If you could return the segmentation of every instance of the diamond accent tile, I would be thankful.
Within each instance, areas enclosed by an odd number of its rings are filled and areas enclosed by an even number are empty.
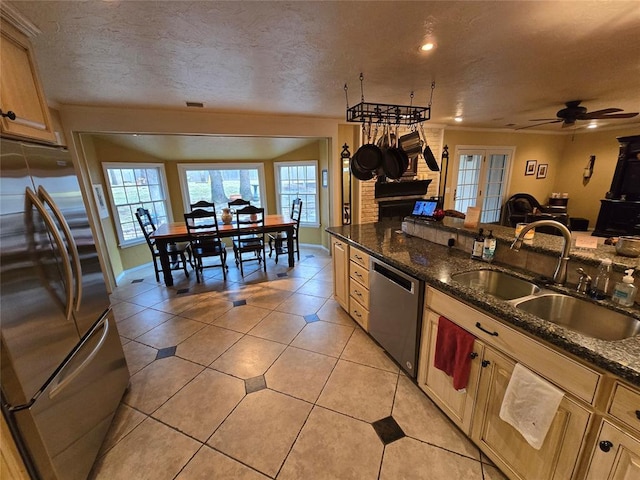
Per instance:
[[[132,284],[139,283],[143,282],[145,280],[141,279],[135,279],[131,281]]]
[[[264,375],[253,377],[245,380],[245,390],[247,394],[250,394],[261,390],[266,388],[266,381]]]
[[[313,258],[316,256],[312,254],[308,254],[304,257],[307,258]]]
[[[404,432],[392,416],[390,416],[374,422],[373,421],[372,425],[378,436],[385,446],[406,436]]]
[[[306,322],[309,323],[315,322],[320,320],[320,319],[317,314],[313,313],[315,314],[306,315],[303,317]]]
[[[160,349],[159,349],[156,356],[156,360],[169,357],[174,356],[177,348],[177,346],[170,346],[172,347],[168,347]]]
[[[247,303],[245,299],[241,300],[239,300],[233,301],[233,305],[234,307],[246,305]]]
[[[185,289],[181,289],[177,290],[177,293],[178,295],[187,293],[189,292],[189,288],[183,288]]]
[[[286,273],[278,273],[277,276],[279,278],[284,278],[290,276]]]

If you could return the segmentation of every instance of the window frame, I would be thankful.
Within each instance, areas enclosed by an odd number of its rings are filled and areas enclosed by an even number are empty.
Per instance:
[[[186,173],[189,170],[230,170],[257,169],[260,183],[259,188],[262,207],[265,209],[265,215],[268,215],[266,188],[266,179],[264,169],[264,163],[258,162],[234,162],[204,163],[181,163],[177,164],[181,193],[185,213],[191,210],[191,202],[189,198],[189,193]],[[217,212],[220,209],[216,208]]]
[[[173,221],[173,215],[169,195],[165,165],[161,163],[133,162],[102,162],[102,167],[106,185],[115,227],[118,239],[118,245],[121,249],[146,243],[146,240],[140,231],[141,236],[131,240],[124,240],[122,225],[118,212],[117,206],[113,196],[112,187],[108,173],[108,169],[145,169],[154,168],[158,170],[160,180],[159,184],[162,190],[162,198],[167,216],[167,222]],[[146,202],[138,202],[142,205]]]
[[[288,217],[290,213],[291,204],[284,206],[281,204],[280,181],[280,167],[286,167],[313,166],[315,170],[316,182],[315,206],[316,216],[316,222],[304,222],[301,218],[300,225],[302,227],[309,227],[316,228],[320,227],[320,193],[321,189],[319,171],[319,162],[316,160],[300,160],[298,161],[282,161],[274,162],[274,186],[276,201],[276,208],[278,213]],[[303,210],[306,202],[303,198]],[[303,194],[307,196],[311,194]]]

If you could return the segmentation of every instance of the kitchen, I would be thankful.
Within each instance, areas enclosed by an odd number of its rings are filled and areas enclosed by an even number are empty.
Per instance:
[[[215,132],[219,135],[300,136],[330,138],[326,162],[329,170],[330,186],[339,185],[340,173],[328,159],[337,157],[341,145],[346,142],[354,149],[358,142],[357,127],[346,125],[346,133],[341,133],[341,122],[332,119],[307,117],[303,120],[287,115],[250,115],[235,113],[213,113],[206,111],[193,113],[182,110],[177,113],[170,111],[150,111],[145,108],[121,108],[110,106],[95,107],[65,105],[61,102],[60,112],[67,139],[72,138],[68,148],[80,159],[81,166],[85,161],[86,155],[74,132],[117,132],[205,134]],[[618,151],[615,137],[637,132],[637,127],[629,126],[610,133],[588,134],[575,133],[575,143],[571,139],[572,135],[555,136],[548,134],[522,134],[524,145],[529,144],[530,151],[518,144],[518,159],[513,171],[524,171],[524,162],[530,158],[546,159],[550,164],[549,175],[544,179],[533,179],[518,175],[511,182],[526,182],[513,191],[523,190],[530,191],[540,198],[545,198],[551,191],[567,191],[560,187],[565,179],[574,177],[562,172],[581,172],[590,154],[597,153],[596,175],[586,189],[576,184],[577,192],[588,191],[597,186],[596,182],[603,182],[594,193],[587,194],[593,199],[598,200],[609,187],[610,175],[599,175],[598,168],[605,168],[604,159],[614,157]],[[482,142],[473,138],[482,134],[442,127],[443,139],[439,145],[485,145],[489,137],[482,135]],[[324,220],[324,227],[340,223],[333,220],[341,218],[340,205],[334,199]],[[492,134],[507,136],[494,141],[500,145],[513,145],[515,134],[506,132]],[[357,71],[348,77],[351,98],[357,95]],[[522,119],[549,117],[557,108],[525,115]],[[386,94],[365,82],[366,94],[375,97]],[[540,151],[535,144],[544,138],[548,140],[550,155]],[[573,152],[572,162],[562,163],[564,144]],[[375,82],[375,75],[365,70],[366,81]],[[612,100],[594,108],[603,108],[613,104],[624,107]],[[585,140],[592,135],[604,139],[590,143]],[[434,109],[438,104],[439,85],[436,89]],[[328,247],[328,237],[325,233],[321,243]],[[586,211],[597,209],[597,204],[585,207]],[[296,98],[304,98],[305,91],[296,94]],[[571,191],[572,204],[577,195]],[[469,140],[461,140],[459,136],[468,136]],[[337,89],[342,93],[341,79]],[[338,190],[334,188],[331,192],[334,196]],[[86,185],[94,182],[84,179]],[[39,66],[44,60],[38,57]],[[591,151],[595,146],[599,152]],[[102,248],[107,249],[106,241]],[[442,148],[433,149],[439,152]],[[580,216],[588,216],[581,212]]]

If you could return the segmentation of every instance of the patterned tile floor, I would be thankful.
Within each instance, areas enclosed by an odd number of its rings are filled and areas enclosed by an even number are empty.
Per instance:
[[[132,379],[90,478],[97,479],[293,479],[432,479],[501,480],[505,478],[332,299],[332,260],[323,249],[306,247],[293,270],[268,260],[266,273],[255,269],[243,279],[231,261],[226,285],[219,268],[205,270],[206,281],[197,285],[194,273],[187,280],[182,272],[173,272],[177,284],[171,289],[155,282],[152,267],[129,271],[111,298]]]

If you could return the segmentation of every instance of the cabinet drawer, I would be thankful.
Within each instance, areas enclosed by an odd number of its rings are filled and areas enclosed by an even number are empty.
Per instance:
[[[369,290],[356,281],[350,278],[350,287],[349,291],[351,297],[355,298],[361,305],[368,309],[370,304],[369,303]]]
[[[469,306],[451,297],[432,288],[427,288],[427,305],[431,310],[435,311],[461,326],[488,345],[492,346],[505,353],[562,388],[590,404],[594,402],[596,393],[601,377],[599,373],[505,324],[480,312]]]
[[[361,266],[366,268],[368,271],[369,267],[369,255],[358,249],[351,246],[350,253],[350,260]]]
[[[614,389],[613,397],[609,409],[608,413],[622,422],[640,432],[640,392],[635,391],[624,385],[617,383]]]
[[[365,268],[356,263],[352,261],[350,264],[350,277],[368,289],[369,287],[369,271],[368,266]]]
[[[364,308],[361,304],[352,297],[350,297],[349,307],[349,312],[352,318],[366,331],[368,331],[368,322],[369,314],[368,310]]]

